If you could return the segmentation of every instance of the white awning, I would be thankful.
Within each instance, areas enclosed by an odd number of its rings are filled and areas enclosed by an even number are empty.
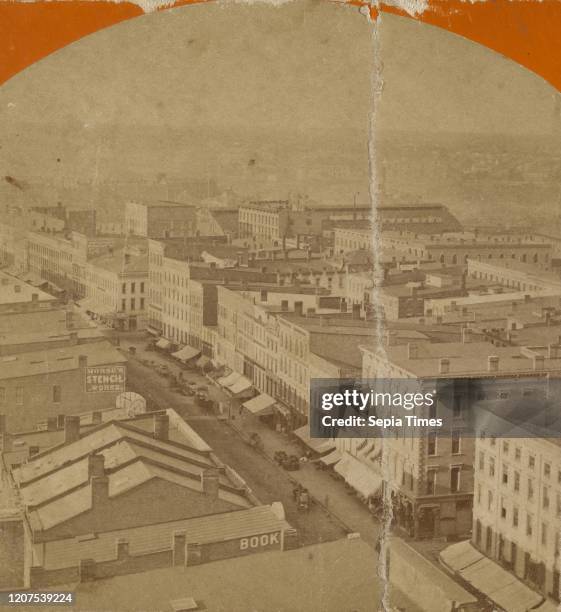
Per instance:
[[[175,358],[184,363],[196,357],[200,354],[200,350],[199,350],[188,345],[186,345],[179,350],[171,354]]]
[[[331,466],[335,464],[341,460],[341,455],[339,450],[335,449],[326,455],[321,457],[320,462],[327,466]]]
[[[243,376],[239,376],[238,380],[231,385],[227,386],[233,395],[237,395],[244,392],[249,390],[252,386],[252,382],[248,379]]]
[[[527,586],[513,574],[494,561],[486,557],[473,546],[470,541],[466,540],[449,546],[440,553],[440,558],[444,565],[455,572],[502,608],[514,612],[523,612],[530,609],[544,610],[548,609],[536,607],[544,600],[542,596]]]
[[[266,394],[262,394],[258,396],[247,401],[242,404],[248,411],[255,415],[267,415],[273,413],[273,408],[275,401],[272,397]]]
[[[236,372],[231,372],[231,373],[223,377],[217,379],[218,384],[219,384],[223,387],[228,387],[233,384],[240,378],[240,374]]]
[[[340,462],[335,465],[335,471],[342,475],[347,483],[359,493],[367,498],[376,494],[380,489],[382,485],[382,480],[381,476],[346,452]]]
[[[164,338],[160,338],[156,343],[155,345],[156,347],[161,349],[165,349],[169,348],[171,344],[170,341]]]
[[[306,425],[297,429],[293,432],[299,439],[315,452],[320,454],[325,453],[335,448],[335,443],[332,439],[324,438],[311,438],[309,434],[309,426]]]

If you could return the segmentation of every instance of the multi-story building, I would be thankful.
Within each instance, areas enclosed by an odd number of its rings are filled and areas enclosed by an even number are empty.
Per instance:
[[[51,295],[4,272],[0,271],[0,314],[4,313],[34,311],[43,308],[48,308],[59,303],[59,300]]]
[[[92,259],[87,262],[83,275],[83,281],[85,288],[85,299],[80,302],[81,308],[92,316],[111,323],[118,329],[131,331],[146,328],[146,320],[148,292],[148,254],[140,250],[128,248],[108,253]]]
[[[130,201],[126,203],[125,212],[125,230],[127,234],[154,239],[195,236],[197,229],[197,208],[191,204],[163,200],[149,203]]]
[[[532,264],[544,270],[549,268],[552,252],[551,245],[530,237],[525,240],[503,240],[499,237],[477,236],[470,233],[459,233],[443,234],[433,233],[424,235],[407,231],[392,231],[383,231],[380,237],[380,245],[386,253],[391,254],[393,262],[420,261],[433,261],[448,265],[458,265],[467,263],[469,258],[483,262],[494,263],[509,260]]]
[[[492,281],[515,290],[526,292],[540,292],[557,293],[561,292],[561,277],[557,273],[550,271],[548,266],[539,268],[532,263],[526,263],[526,261],[505,260],[482,260],[475,258],[470,258],[467,263],[468,267],[468,275],[472,278]]]
[[[289,218],[289,201],[264,201],[262,202],[251,202],[246,205],[240,207],[238,212],[239,234],[240,238],[247,238],[273,245],[281,245],[286,239],[289,226],[288,222]]]
[[[117,395],[125,390],[125,357],[107,341],[79,343],[75,341],[59,347],[7,355],[1,358],[0,379],[0,410],[7,415],[16,431],[33,428],[38,421],[60,414],[74,414],[79,412],[114,406]],[[102,377],[103,381],[96,382],[97,377]]]
[[[537,438],[529,433],[527,438],[504,438],[486,437],[477,439],[475,451],[475,466],[474,523],[471,543],[485,555],[501,564],[538,591],[560,602],[561,502],[561,452],[559,440],[554,438]]]

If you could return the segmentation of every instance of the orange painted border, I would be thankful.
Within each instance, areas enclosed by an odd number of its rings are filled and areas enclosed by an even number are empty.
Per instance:
[[[485,0],[474,3],[462,0],[429,0],[428,10],[414,18],[422,22],[440,27],[486,46],[512,59],[541,76],[556,88],[561,91],[561,51],[559,44],[561,29],[561,0]],[[104,28],[141,15],[143,10],[129,2],[115,3],[104,0],[90,1],[75,0],[24,2],[0,0],[0,84],[43,57],[87,35]],[[382,4],[378,10],[407,15],[404,11]],[[181,0],[174,7],[194,0]],[[371,16],[376,17],[378,9],[371,9]]]

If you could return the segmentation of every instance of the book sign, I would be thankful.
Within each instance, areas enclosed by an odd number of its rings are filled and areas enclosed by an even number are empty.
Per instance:
[[[125,391],[126,371],[125,366],[100,366],[98,367],[87,367],[85,374],[85,391],[89,393],[104,392],[116,392],[120,393]]]

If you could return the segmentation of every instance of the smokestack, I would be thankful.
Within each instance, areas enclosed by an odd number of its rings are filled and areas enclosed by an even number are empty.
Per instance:
[[[154,414],[154,420],[153,424],[154,428],[153,435],[155,439],[162,440],[169,440],[169,416],[166,414]]]
[[[79,355],[78,358],[78,367],[82,369],[84,369],[86,368],[88,363],[88,359],[87,355]]]
[[[450,369],[450,360],[446,358],[441,358],[439,361],[439,374],[448,374]]]
[[[103,454],[90,454],[88,457],[88,476],[90,479],[105,476],[105,458]]]
[[[499,357],[497,356],[488,356],[488,366],[487,368],[488,372],[497,372],[499,369]]]
[[[219,474],[217,469],[211,468],[203,471],[201,475],[201,479],[202,489],[205,494],[213,498],[217,498],[219,493]]]
[[[414,343],[408,343],[407,347],[408,351],[408,359],[410,360],[417,359],[418,357],[418,345]]]
[[[69,444],[74,442],[80,439],[80,416],[71,416],[67,415],[65,418],[64,427],[64,440],[65,444]]]

